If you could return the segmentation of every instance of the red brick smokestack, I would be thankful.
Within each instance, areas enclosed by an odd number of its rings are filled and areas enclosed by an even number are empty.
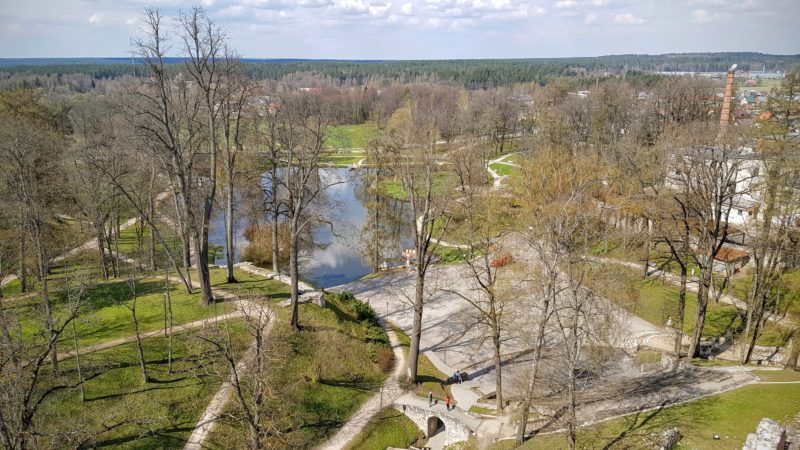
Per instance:
[[[731,102],[734,92],[734,78],[737,65],[735,64],[728,70],[726,84],[724,94],[723,103],[720,115],[720,126],[717,141],[720,141],[724,135],[726,127],[730,120]]]

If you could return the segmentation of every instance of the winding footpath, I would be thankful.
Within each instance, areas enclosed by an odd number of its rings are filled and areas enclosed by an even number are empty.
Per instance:
[[[363,430],[372,418],[378,414],[383,407],[392,405],[395,401],[403,396],[405,392],[399,383],[406,364],[405,357],[400,343],[395,333],[391,329],[386,329],[395,359],[395,366],[391,375],[384,383],[380,391],[367,400],[362,406],[326,444],[320,447],[320,450],[337,450],[342,449],[356,436]]]

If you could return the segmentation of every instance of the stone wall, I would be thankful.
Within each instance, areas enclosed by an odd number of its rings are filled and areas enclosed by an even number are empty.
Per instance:
[[[394,404],[394,408],[403,413],[424,433],[428,433],[428,419],[433,416],[437,417],[444,423],[446,436],[446,445],[467,440],[470,436],[472,432],[467,426],[448,414],[442,412],[434,411],[409,405]]]

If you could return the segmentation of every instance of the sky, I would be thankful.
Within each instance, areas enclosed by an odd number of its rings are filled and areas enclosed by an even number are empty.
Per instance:
[[[226,31],[230,45],[246,58],[388,59],[520,58],[584,56],[636,53],[656,54],[673,52],[752,51],[779,54],[800,54],[800,0],[190,0],[0,0],[0,57],[121,57],[131,54],[131,38],[140,35],[144,7],[155,6],[171,19],[199,4]],[[176,42],[173,56],[180,56]]]

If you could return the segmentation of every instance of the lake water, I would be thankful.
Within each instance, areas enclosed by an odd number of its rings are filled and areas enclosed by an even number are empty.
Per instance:
[[[375,211],[376,202],[365,199],[364,184],[366,170],[353,171],[340,168],[319,169],[321,182],[332,186],[325,190],[325,200],[316,206],[318,215],[330,220],[330,225],[315,225],[312,231],[314,244],[303,246],[300,268],[301,278],[317,287],[324,288],[354,281],[372,272],[372,268],[363,255],[367,246],[362,231]],[[382,233],[382,260],[391,265],[400,263],[402,249],[413,246],[410,214],[402,202],[384,199],[381,203],[381,215],[396,217],[394,233]],[[213,220],[208,240],[216,245],[225,246],[224,227],[224,216],[220,214]],[[240,220],[235,225],[235,261],[239,261],[239,250],[248,244],[242,233],[248,224]],[[214,264],[226,264],[225,251]]]

